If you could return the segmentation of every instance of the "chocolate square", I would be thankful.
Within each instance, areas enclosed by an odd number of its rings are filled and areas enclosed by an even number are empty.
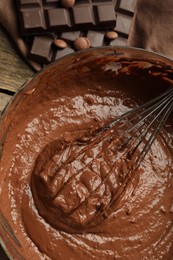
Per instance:
[[[52,53],[51,44],[52,46],[52,41],[51,37],[41,36],[35,36],[34,39],[29,56],[30,59],[36,60],[41,63],[49,63],[51,61]]]
[[[61,10],[59,9],[49,9],[45,12],[47,12],[47,18],[48,28],[50,29],[54,29],[58,31],[62,30],[68,30],[70,27],[70,21],[68,13],[66,9],[65,8],[61,8]]]
[[[39,30],[40,32],[44,32],[45,28],[45,23],[43,15],[41,10],[40,9],[36,9],[31,11],[29,10],[25,10],[22,12],[23,26],[23,33],[36,32]]]
[[[104,26],[104,24],[110,24],[110,26],[111,28],[112,20],[116,20],[115,12],[113,7],[110,3],[110,5],[101,4],[97,6],[96,7],[98,16],[98,20],[99,24],[102,24],[100,25]]]
[[[76,26],[77,27],[81,25],[84,27],[86,27],[94,25],[93,15],[93,11],[90,5],[85,5],[87,6],[76,6],[73,8],[72,9],[73,11],[74,23]]]
[[[90,46],[93,47],[103,46],[104,38],[104,36],[105,34],[101,32],[97,31],[88,31],[87,35],[87,39],[88,38],[90,42]]]

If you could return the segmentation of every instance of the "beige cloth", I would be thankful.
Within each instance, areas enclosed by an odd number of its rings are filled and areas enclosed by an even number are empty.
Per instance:
[[[173,0],[137,0],[136,8],[134,17],[128,41],[128,43],[130,46],[142,48],[152,51],[160,53],[173,58]]]
[[[15,6],[16,0],[0,0],[0,23],[6,30],[12,38],[16,44],[20,51],[23,56],[32,67],[37,71],[41,69],[41,68],[40,64],[37,63],[28,59],[27,60],[27,55],[29,48],[29,47],[25,41],[22,38],[20,34],[19,28],[17,20],[17,15],[15,10]]]

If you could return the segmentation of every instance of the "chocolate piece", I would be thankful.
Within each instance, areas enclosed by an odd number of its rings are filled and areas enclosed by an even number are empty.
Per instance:
[[[64,56],[65,56],[74,52],[74,49],[73,49],[69,47],[68,47],[64,49],[62,49],[57,51],[55,56],[54,57],[55,61],[56,60],[63,57]]]
[[[110,42],[110,46],[118,45],[121,46],[126,46],[127,44],[127,39],[122,37],[118,37],[118,38]]]
[[[40,63],[49,63],[51,61],[52,57],[52,51],[51,51],[53,40],[51,37],[47,36],[36,36],[33,42],[32,48],[29,57],[33,60],[35,60]]]
[[[88,40],[89,39],[91,46],[91,47],[95,47],[102,46],[106,45],[106,42],[104,42],[105,33],[104,32],[94,31],[88,31],[87,36]]]
[[[116,18],[114,10],[114,4],[112,0],[107,0],[97,1],[93,0],[81,1],[77,1],[72,8],[63,8],[61,5],[59,0],[43,1],[45,0],[18,0],[18,9],[20,10],[19,15],[22,35],[38,34],[48,32],[59,32],[75,30],[94,29],[111,28],[115,27],[116,23]]]
[[[116,27],[114,29],[117,33],[123,37],[128,38],[128,37],[130,30],[132,19],[132,18],[123,14],[117,14]]]
[[[124,38],[128,38],[128,36],[130,32],[131,22],[132,24],[132,18],[134,13],[136,2],[136,0],[117,0],[115,7],[116,17],[116,25],[114,28],[115,31],[118,32],[118,35]]]
[[[116,12],[124,13],[126,15],[133,16],[136,3],[136,0],[117,0],[115,10],[116,8]]]

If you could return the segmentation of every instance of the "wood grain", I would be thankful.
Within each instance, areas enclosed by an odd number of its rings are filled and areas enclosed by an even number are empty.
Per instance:
[[[31,77],[34,73],[32,69],[28,66],[22,58],[16,47],[13,43],[12,41],[1,26],[0,27],[0,113],[1,113],[15,92],[21,87],[23,83]],[[1,246],[0,247],[0,260],[7,260],[9,259],[4,252]]]
[[[10,95],[5,94],[0,92],[0,111],[1,113],[6,106],[10,100],[12,96]]]
[[[9,36],[5,33],[4,29],[0,26],[0,89],[3,89],[15,92],[20,88],[22,84],[34,74],[33,70],[30,68],[22,58],[19,52]]]

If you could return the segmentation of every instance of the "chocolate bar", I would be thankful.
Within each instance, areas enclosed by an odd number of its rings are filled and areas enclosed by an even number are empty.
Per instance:
[[[114,9],[115,5],[113,0],[100,0],[102,1],[94,0],[85,0],[81,1],[77,0],[73,7],[69,8],[63,8],[61,5],[59,0],[17,0],[19,12],[19,18],[21,27],[21,31],[22,35],[41,34],[52,32],[56,33],[59,32],[70,31],[95,29],[114,28],[116,24],[116,18]]]
[[[35,19],[27,18],[33,25],[33,29],[31,25],[23,26],[23,30],[32,31],[32,35],[23,36],[26,43],[30,46],[28,53],[28,58],[43,65],[76,51],[74,44],[75,39],[79,37],[87,37],[90,47],[108,46],[117,45],[126,45],[129,33],[135,6],[136,0],[113,0],[77,0],[72,8],[63,8],[60,3],[60,0],[18,0],[21,14],[20,18],[22,18],[24,13],[29,11],[33,11],[45,13],[52,13],[49,19],[53,19],[61,21],[61,27],[58,27],[60,31],[56,31],[54,26],[48,33],[48,28],[44,27],[45,22],[40,22],[41,18],[47,19],[47,18],[40,16],[37,24]],[[100,15],[103,21],[102,26],[100,23],[100,30],[89,29],[91,24],[88,21],[86,17],[86,12],[76,14],[75,12],[76,25],[72,26],[66,30],[67,28],[63,27],[63,20],[61,16],[53,16],[54,11],[60,10],[71,15],[74,10],[83,10],[89,6],[94,10],[99,9]],[[113,28],[109,27],[104,29],[104,22],[108,23],[108,12],[110,7],[111,5],[111,14],[113,13],[116,18],[116,24]],[[105,36],[108,31],[114,31],[118,33],[118,39],[109,39]],[[64,40],[66,48],[62,48],[55,44],[56,39]],[[98,20],[98,16],[95,12],[92,18]],[[77,30],[74,30],[75,26],[79,26]],[[66,15],[65,21],[69,20]],[[70,19],[74,16],[70,15]],[[107,5],[109,8],[105,9]],[[33,34],[35,32],[35,37]]]
[[[116,3],[115,9],[116,11],[117,12],[133,17],[135,7],[136,3],[136,0],[117,0]]]
[[[81,31],[69,32],[65,32],[58,36],[53,35],[41,36],[35,36],[33,39],[33,43],[28,57],[31,59],[36,61],[42,64],[46,64],[57,59],[62,57],[68,54],[75,52],[74,44],[74,40],[79,37],[87,37],[90,43],[90,47],[107,46],[112,46],[116,44],[119,45],[126,45],[127,40],[121,37],[116,38],[118,39],[112,40],[113,41],[109,40],[104,36],[107,31],[96,31],[90,30],[88,31]],[[66,41],[68,45],[65,49],[57,48],[54,44],[54,42],[57,37]]]
[[[114,26],[114,31],[118,32],[119,37],[113,40],[110,40],[105,37],[105,35],[108,30],[94,31],[96,30],[81,31],[65,32],[58,34],[52,34],[45,36],[34,36],[33,41],[29,55],[29,58],[38,62],[42,64],[46,64],[57,59],[62,57],[68,54],[75,52],[74,46],[74,42],[76,38],[81,37],[87,37],[90,43],[90,47],[107,46],[119,45],[124,46],[127,44],[127,40],[130,29],[131,24],[136,0],[128,0],[128,5],[126,5],[127,1],[125,0],[118,0],[115,5],[116,9],[115,10],[117,18],[117,22],[115,28]],[[56,38],[66,41],[68,46],[64,49],[57,48],[54,44]]]

